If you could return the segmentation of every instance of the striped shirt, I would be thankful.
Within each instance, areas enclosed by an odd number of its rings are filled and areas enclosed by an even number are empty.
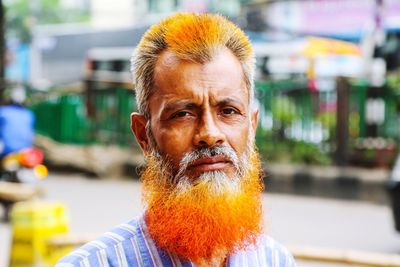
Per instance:
[[[158,248],[148,233],[143,217],[140,217],[125,224],[120,225],[109,232],[107,232],[95,240],[90,242],[63,258],[57,263],[56,267],[143,267],[192,267],[196,266],[195,264],[171,254]],[[261,235],[256,245],[249,247],[244,250],[229,255],[225,266],[234,267],[295,267],[296,265],[292,256],[287,250],[271,238],[265,235]]]

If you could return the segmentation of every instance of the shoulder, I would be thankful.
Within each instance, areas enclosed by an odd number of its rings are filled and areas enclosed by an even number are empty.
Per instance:
[[[56,267],[94,266],[102,266],[102,262],[116,262],[115,266],[119,266],[121,260],[128,261],[128,255],[131,261],[136,259],[134,252],[135,248],[134,249],[135,244],[140,243],[144,237],[141,227],[141,218],[137,218],[127,223],[122,224],[105,233],[96,239],[82,246],[60,260],[56,265]]]
[[[283,245],[271,237],[265,234],[262,234],[259,238],[257,244],[257,246],[260,246],[267,250],[278,251],[284,253],[289,253],[288,249]]]
[[[260,237],[259,241],[259,245],[265,252],[266,253],[271,266],[281,267],[282,266],[288,267],[292,267],[296,266],[294,259],[292,255],[288,249],[270,236],[264,234]]]
[[[260,236],[255,244],[248,247],[243,251],[241,251],[232,257],[230,261],[239,263],[241,265],[247,265],[242,263],[251,262],[251,267],[255,261],[256,262],[255,266],[270,267],[295,267],[296,265],[293,257],[291,253],[282,245],[267,235],[264,234]],[[232,266],[236,266],[234,263]]]

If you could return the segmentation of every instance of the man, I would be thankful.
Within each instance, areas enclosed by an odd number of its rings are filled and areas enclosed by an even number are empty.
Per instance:
[[[254,57],[249,40],[239,28],[219,15],[201,14],[177,14],[153,26],[145,33],[132,58],[132,66],[139,112],[131,115],[131,127],[145,155],[146,167],[141,176],[146,207],[143,216],[119,227],[88,244],[63,259],[57,266],[263,266],[295,266],[293,258],[284,248],[262,233],[262,217],[261,196],[263,188],[260,176],[260,161],[254,143],[258,112],[252,108],[254,94],[253,87]]]

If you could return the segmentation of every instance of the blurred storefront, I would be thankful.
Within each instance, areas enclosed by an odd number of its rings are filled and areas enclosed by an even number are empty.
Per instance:
[[[383,1],[369,0],[349,0],[345,1],[337,0],[326,0],[318,1],[312,0],[296,1],[291,0],[287,1],[247,1],[243,5],[243,15],[251,14],[254,20],[254,14],[259,14],[257,17],[260,21],[255,24],[260,25],[267,25],[267,28],[263,28],[264,31],[268,29],[274,30],[285,31],[297,35],[320,35],[343,39],[360,40],[365,32],[374,26],[374,17],[377,7],[377,2],[382,2],[382,26],[386,31],[400,30],[400,2],[396,0],[387,0]]]
[[[400,142],[400,75],[398,70],[400,65],[400,2],[392,0],[381,1],[377,0],[262,1],[226,0],[216,1],[200,0],[196,1],[184,0],[120,0],[122,4],[112,9],[102,0],[93,0],[91,25],[64,28],[49,26],[37,27],[34,32],[32,46],[36,53],[31,70],[38,73],[39,78],[48,80],[49,84],[64,83],[81,80],[84,75],[85,58],[93,47],[109,48],[124,47],[133,48],[150,24],[176,11],[205,12],[217,12],[227,16],[245,29],[253,43],[257,59],[256,87],[260,106],[260,141],[259,146],[272,158],[280,158],[272,154],[288,149],[288,153],[303,162],[322,164],[330,164],[333,158],[342,158],[346,161],[361,162],[383,158],[379,152],[386,150],[395,151],[396,143]],[[71,132],[63,129],[61,123],[48,127],[48,120],[38,121],[38,131],[59,141],[84,144],[92,141],[129,145],[132,140],[125,120],[133,106],[133,97],[124,84],[117,84],[105,89],[95,83],[92,107],[100,112],[95,116],[86,117],[84,105],[88,102],[84,95],[58,96],[39,103],[33,103],[32,107],[37,113],[62,114],[64,124],[71,122],[71,129],[81,129]],[[104,118],[113,113],[118,120],[108,121]],[[122,65],[129,66],[129,54]],[[96,22],[107,23],[107,30],[101,26]],[[387,165],[388,160],[384,163],[374,163],[369,165]],[[120,14],[121,20],[115,20],[116,13]],[[116,28],[111,29],[112,22]],[[335,156],[339,150],[342,154]]]
[[[259,135],[259,145],[265,154],[276,159],[290,157],[289,162],[297,160],[320,164],[329,164],[332,159],[338,164],[360,164],[366,166],[389,166],[393,161],[396,154],[396,145],[400,140],[398,124],[400,120],[399,111],[399,73],[400,61],[398,57],[400,49],[400,2],[392,0],[383,1],[379,0],[321,1],[307,0],[303,1],[246,1],[243,5],[240,20],[254,42],[259,70],[257,78],[257,86],[261,108],[261,128],[263,132]],[[265,140],[275,139],[274,145],[269,145]],[[346,43],[338,40],[350,41]]]
[[[196,12],[201,12],[199,13],[208,12],[217,12],[224,15],[234,19],[240,14],[241,4],[241,0],[222,0],[218,1],[200,0],[195,1],[189,0],[169,0],[165,1],[153,0],[147,0],[148,9],[148,13],[165,13],[177,11]]]

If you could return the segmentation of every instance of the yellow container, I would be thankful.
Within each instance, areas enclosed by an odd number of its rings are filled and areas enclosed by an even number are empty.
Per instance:
[[[54,259],[52,259],[51,251],[48,248],[47,243],[49,239],[57,235],[69,232],[68,219],[66,208],[62,203],[35,201],[30,202],[22,202],[15,204],[11,212],[12,236],[12,241],[10,261],[10,267],[45,266],[52,266]]]

